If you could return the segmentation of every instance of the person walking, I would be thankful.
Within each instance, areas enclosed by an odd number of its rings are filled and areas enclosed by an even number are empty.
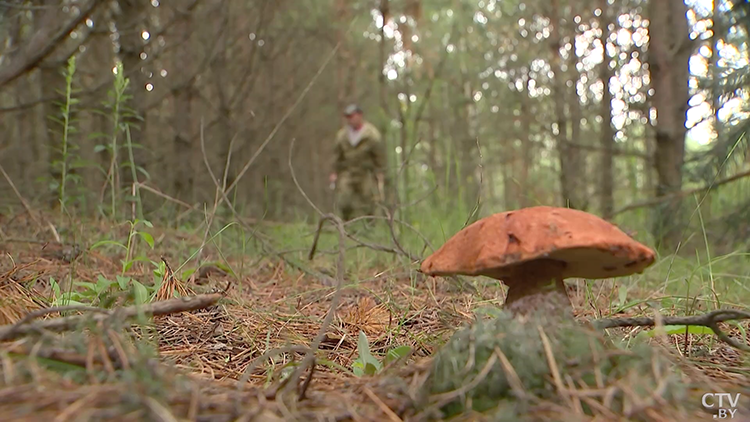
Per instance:
[[[351,104],[345,108],[344,113],[347,123],[336,135],[333,153],[333,169],[329,177],[329,181],[335,188],[337,205],[342,218],[347,221],[360,216],[375,215],[377,204],[384,201],[386,154],[385,145],[377,128],[369,122],[365,120],[363,110],[356,104]]]

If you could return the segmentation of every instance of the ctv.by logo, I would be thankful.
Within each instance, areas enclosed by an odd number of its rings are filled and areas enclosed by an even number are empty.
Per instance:
[[[713,416],[714,419],[732,419],[737,415],[740,393],[736,393],[734,396],[729,393],[705,393],[702,397],[702,403],[705,408],[710,409],[715,409],[716,411]]]

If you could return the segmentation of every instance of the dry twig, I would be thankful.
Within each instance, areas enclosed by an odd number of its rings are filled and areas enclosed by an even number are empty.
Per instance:
[[[23,197],[10,177],[4,169],[2,165],[0,165],[0,171],[20,201],[22,205],[31,218],[39,227],[43,229],[42,223],[40,222],[32,211],[27,201]]]
[[[612,214],[613,217],[622,213],[633,210],[643,208],[647,208],[659,205],[664,202],[682,198],[696,193],[707,192],[713,188],[726,184],[734,182],[750,176],[750,170],[748,171],[744,171],[727,178],[710,183],[709,185],[687,190],[676,192],[671,194],[658,197],[657,198],[641,202],[632,203],[617,210]]]
[[[338,216],[331,214],[327,214],[323,216],[322,221],[329,220],[335,224],[338,230],[339,254],[337,262],[336,281],[337,281],[335,293],[334,293],[329,310],[325,317],[317,334],[311,345],[310,349],[301,363],[297,368],[290,378],[291,382],[283,389],[287,391],[291,388],[299,385],[299,380],[307,367],[311,367],[311,372],[309,376],[310,378],[314,370],[315,360],[315,354],[326,335],[326,332],[338,307],[342,294],[343,290],[345,267],[345,250],[344,245],[346,234],[342,220]],[[298,396],[300,398],[304,397],[309,380],[299,389]]]
[[[741,320],[750,319],[750,312],[737,310],[725,309],[710,312],[706,314],[687,317],[661,317],[661,325],[672,325],[701,326],[709,328],[715,333],[720,340],[737,349],[750,352],[750,347],[731,338],[718,327],[718,323],[733,320]],[[612,318],[593,320],[592,325],[599,329],[613,328],[617,327],[650,326],[655,326],[657,321],[653,318],[643,317],[634,317],[630,318]]]

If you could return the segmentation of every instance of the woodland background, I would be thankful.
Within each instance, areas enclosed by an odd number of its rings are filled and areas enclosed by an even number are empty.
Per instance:
[[[530,1],[460,0],[141,0],[99,1],[0,1],[0,163],[23,198],[73,213],[130,214],[132,194],[138,191],[144,215],[179,216],[186,206],[214,203],[217,188],[206,166],[220,180],[226,170],[227,194],[244,217],[282,221],[309,219],[315,214],[293,182],[291,168],[310,199],[324,211],[332,210],[333,196],[328,184],[333,136],[343,123],[340,112],[346,103],[358,102],[383,133],[388,146],[390,187],[397,193],[399,219],[420,226],[439,219],[457,228],[487,213],[540,204],[570,206],[615,219],[624,228],[650,234],[658,246],[686,241],[686,227],[698,228],[709,241],[726,246],[747,239],[750,218],[749,157],[747,145],[748,17],[746,2],[719,0]],[[6,210],[20,206],[9,182],[0,183],[0,206]]]
[[[703,421],[720,416],[700,398],[706,392],[741,390],[737,415],[748,415],[748,333],[748,322],[720,323],[727,336],[716,337],[717,315],[747,319],[750,300],[750,150],[748,140],[750,1],[730,0],[0,0],[0,324],[8,335],[25,326],[29,335],[12,342],[1,334],[0,420],[104,419],[133,420],[296,420],[361,420],[416,420],[460,403],[497,405],[489,420],[617,420],[615,414],[644,421]],[[653,317],[658,329],[610,328],[602,338],[609,352],[546,323],[530,330],[496,318],[506,296],[501,282],[485,277],[427,277],[415,267],[467,223],[489,214],[534,205],[570,206],[602,216],[657,252],[655,263],[640,274],[608,280],[570,280],[566,288],[577,321],[614,317]],[[329,182],[334,134],[344,124],[341,113],[349,102],[358,102],[387,142],[389,207],[366,231],[356,223],[323,225],[335,201]],[[185,304],[196,293],[217,293],[198,310],[154,317],[138,330],[117,311],[58,336],[37,327],[59,316],[140,305]],[[463,368],[458,384],[434,391],[427,381],[441,366]],[[554,358],[543,331],[564,337],[574,358]],[[619,357],[660,349],[675,363],[667,368],[645,353],[628,368]],[[696,317],[709,311],[704,327],[675,325],[655,315]],[[453,344],[466,349],[468,357],[433,359]],[[462,338],[469,323],[486,333]],[[500,325],[479,324],[490,316]]]

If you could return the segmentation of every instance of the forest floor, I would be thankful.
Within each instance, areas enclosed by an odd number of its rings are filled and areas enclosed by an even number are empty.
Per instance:
[[[36,223],[24,215],[0,216],[0,283],[3,304],[0,313],[3,325],[15,323],[29,311],[52,304],[50,298],[66,294],[84,305],[113,307],[137,299],[138,291],[125,287],[129,278],[139,281],[153,297],[162,274],[161,257],[173,269],[177,288],[196,293],[224,292],[225,296],[212,307],[153,318],[148,327],[121,329],[115,323],[61,334],[43,333],[4,341],[0,353],[0,421],[159,420],[224,421],[337,420],[370,421],[430,420],[413,409],[430,368],[431,357],[457,329],[503,303],[503,288],[490,280],[470,280],[467,289],[445,279],[424,277],[407,266],[357,248],[348,252],[346,278],[339,305],[319,347],[314,373],[301,401],[281,398],[298,396],[300,387],[282,395],[284,384],[319,331],[335,293],[336,253],[324,250],[309,262],[304,249],[265,254],[245,241],[239,246],[214,235],[202,254],[203,268],[196,268],[195,256],[204,239],[204,231],[143,229],[147,234],[131,252],[130,268],[123,272],[124,250],[128,249],[129,225],[78,223],[80,255],[34,239],[42,237]],[[625,415],[590,405],[585,391],[561,401],[535,405],[528,410],[532,420],[583,421],[606,420],[697,421],[717,418],[699,405],[702,393],[741,392],[739,409],[732,420],[750,421],[750,368],[748,356],[718,341],[712,334],[689,333],[683,328],[647,340],[670,356],[692,393],[681,403],[664,403],[654,391],[651,402],[635,403]],[[645,298],[655,300],[652,287],[609,281],[593,284],[570,283],[569,292],[578,319],[648,314]],[[354,375],[361,332],[367,337],[371,354],[381,361],[387,353],[409,347],[412,353],[370,375]],[[727,332],[750,343],[747,322],[734,326],[722,325]],[[609,334],[634,341],[642,328],[609,330]],[[309,247],[313,227],[307,227],[295,243]],[[662,304],[662,313],[685,314],[679,306]],[[460,420],[482,420],[480,415],[469,415]],[[61,317],[59,312],[38,319]],[[237,386],[245,373],[249,381]],[[269,357],[260,361],[253,360],[266,353]],[[69,280],[78,282],[71,290]]]

